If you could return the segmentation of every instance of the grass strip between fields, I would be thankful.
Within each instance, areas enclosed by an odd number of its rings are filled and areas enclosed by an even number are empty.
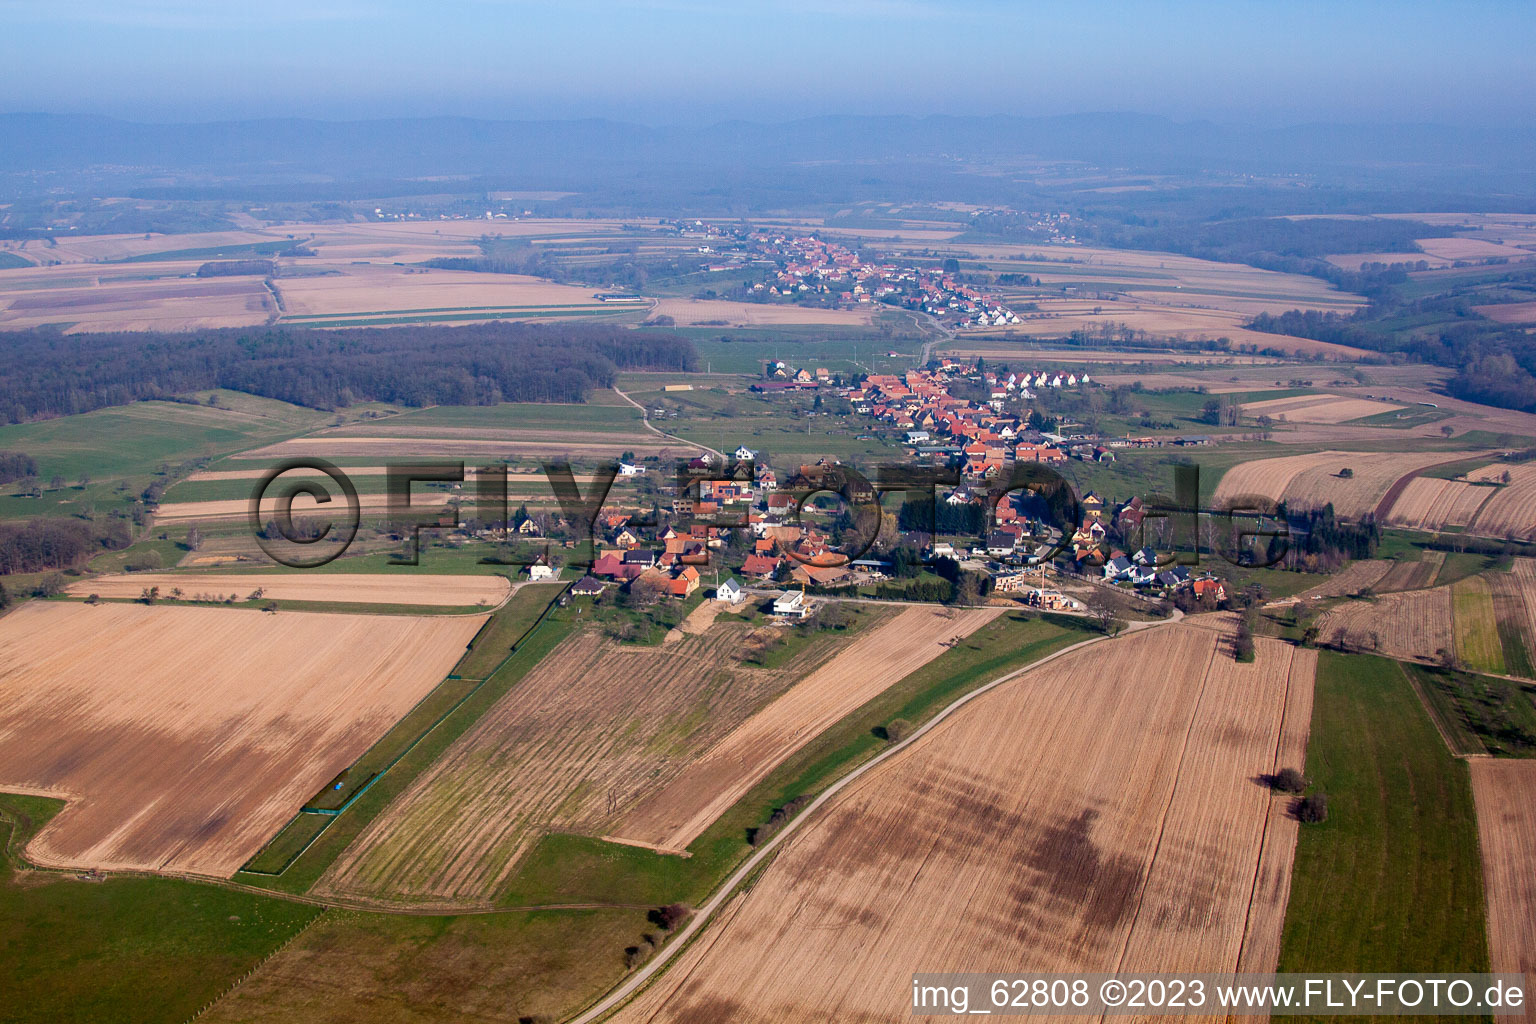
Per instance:
[[[1482,877],[1475,810],[1467,765],[1449,753],[1398,663],[1376,657],[1323,652],[1320,656],[1306,770],[1314,788],[1328,796],[1328,820],[1302,826],[1297,848],[1279,966],[1281,972],[1479,972],[1488,970]]]
[[[548,588],[523,588],[480,630],[461,664],[490,668],[484,681],[474,682],[456,670],[341,775],[307,803],[296,818],[308,817],[312,808],[328,821],[271,874],[267,873],[283,847],[291,847],[306,825],[293,819],[237,874],[235,879],[281,892],[305,893],[333,861],[376,815],[569,633],[572,623],[549,614],[559,597]],[[492,629],[498,615],[505,623]]]

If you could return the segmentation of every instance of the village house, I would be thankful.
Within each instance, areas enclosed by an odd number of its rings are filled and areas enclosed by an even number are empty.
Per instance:
[[[810,614],[811,606],[803,592],[798,590],[786,592],[774,600],[771,611],[774,616],[789,619],[803,619]]]

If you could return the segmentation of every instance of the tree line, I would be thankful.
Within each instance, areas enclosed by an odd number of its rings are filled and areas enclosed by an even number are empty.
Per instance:
[[[13,423],[153,399],[165,399],[196,390],[224,388],[328,411],[368,400],[406,405],[487,405],[505,401],[581,402],[592,389],[611,387],[620,369],[692,371],[697,361],[692,342],[675,334],[633,331],[616,326],[492,324],[327,330],[296,328],[232,329],[186,333],[63,334],[47,328],[7,334],[7,358],[0,368],[0,413]]]
[[[33,519],[22,524],[0,524],[0,575],[35,572],[80,565],[102,550],[122,550],[132,543],[131,529],[125,520],[114,518],[100,526],[74,519]]]

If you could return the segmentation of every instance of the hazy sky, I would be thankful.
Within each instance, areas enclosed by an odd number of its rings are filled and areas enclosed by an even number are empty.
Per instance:
[[[1390,0],[1044,3],[995,0],[778,0],[528,3],[517,0],[261,0],[0,0],[0,110],[100,112],[151,121],[270,116],[339,118],[439,114],[516,118],[602,116],[656,123],[694,123],[725,118],[777,121],[824,113],[1056,113],[1115,110],[1258,124],[1357,120],[1491,122],[1513,115],[1528,122],[1536,108],[1536,2]]]

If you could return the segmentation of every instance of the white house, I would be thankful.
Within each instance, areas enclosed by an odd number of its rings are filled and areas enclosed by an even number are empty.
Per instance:
[[[745,598],[745,593],[740,583],[733,577],[720,584],[715,591],[714,600],[735,605],[741,603]]]
[[[536,564],[528,567],[528,575],[530,581],[543,581],[552,579],[555,575],[555,571],[550,566],[541,564]]]
[[[802,591],[791,591],[783,594],[775,600],[772,606],[772,615],[788,618],[804,618],[810,613],[810,607],[806,601],[805,596]]]
[[[741,460],[756,460],[758,456],[756,452],[743,445],[737,448],[733,453],[736,459]]]
[[[1103,567],[1103,579],[1108,580],[1116,580],[1128,574],[1133,567],[1129,559],[1122,556],[1106,562]]]
[[[631,477],[645,474],[645,468],[621,461],[619,465],[619,472],[620,476]]]

